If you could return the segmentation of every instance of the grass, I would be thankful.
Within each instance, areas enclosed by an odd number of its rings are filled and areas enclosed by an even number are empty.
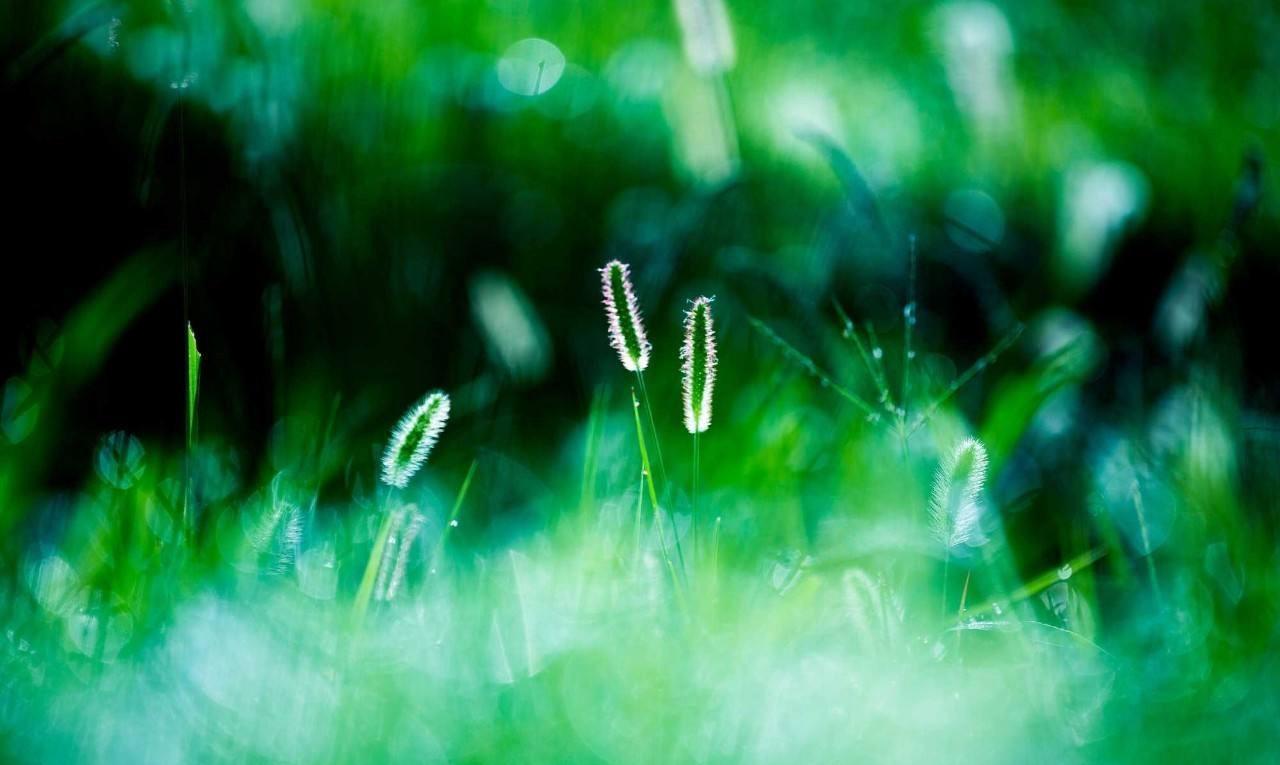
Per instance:
[[[458,4],[424,19],[411,6],[145,9],[34,8],[1,31],[15,107],[16,187],[33,186],[13,222],[18,241],[34,205],[58,209],[43,249],[56,254],[81,230],[94,246],[76,269],[49,255],[51,286],[28,281],[10,300],[59,322],[0,390],[0,757],[5,762],[491,763],[1060,762],[1273,762],[1280,751],[1280,616],[1272,366],[1258,318],[1271,316],[1265,248],[1276,222],[1261,149],[1274,128],[1258,32],[1277,22],[1269,7],[1231,13],[1191,0],[1105,19],[1083,5],[903,7],[682,0],[682,11],[593,7],[523,19]],[[538,33],[571,64],[543,99],[503,91],[490,74],[513,36]],[[681,380],[678,302],[693,293],[714,295],[716,375],[715,430],[708,430],[712,365]],[[954,22],[1017,41],[973,69],[940,36]],[[1118,222],[1067,192],[1078,174],[1136,198]],[[470,325],[474,252],[502,291],[485,334]],[[1059,284],[1068,242],[1094,256],[1075,285]],[[504,326],[520,330],[519,364],[485,346]],[[676,34],[717,54],[691,67],[680,62]],[[423,400],[391,428],[426,380],[449,388]],[[1197,32],[1172,69],[1161,46]],[[76,177],[49,206],[43,177]],[[605,344],[596,289],[604,290],[610,346]],[[47,168],[47,144],[75,154]],[[888,312],[866,293],[888,289]]]
[[[660,499],[635,390],[629,418],[618,418],[605,388],[586,409],[578,478],[547,489],[558,518],[507,543],[457,549],[450,538],[474,485],[485,486],[497,466],[478,454],[459,478],[428,465],[414,481],[322,506],[308,475],[281,471],[255,491],[213,492],[217,469],[199,450],[181,459],[122,445],[62,516],[61,533],[24,547],[5,592],[3,747],[18,760],[396,761],[536,761],[559,762],[944,760],[963,752],[992,761],[1157,758],[1183,745],[1229,752],[1246,740],[1266,751],[1273,678],[1261,651],[1268,640],[1224,597],[1224,580],[1255,549],[1238,537],[1215,571],[1199,566],[1195,537],[1152,531],[1151,493],[1177,473],[1133,472],[1128,462],[1104,467],[1129,479],[1134,527],[1120,507],[1093,516],[1099,546],[1067,550],[1049,571],[1022,576],[1019,549],[982,474],[986,454],[979,443],[948,441],[960,422],[944,405],[961,385],[994,366],[963,372],[920,412],[937,415],[905,450],[899,417],[868,422],[863,400],[757,320],[764,344],[797,373],[783,376],[731,448],[721,447],[711,465],[735,455],[706,498],[718,508],[703,552],[691,545],[695,519]],[[786,422],[811,395],[814,407],[851,424],[845,436],[806,446],[804,427]],[[825,477],[757,466],[778,449],[830,449]],[[819,525],[796,537],[797,505],[833,490],[860,503],[822,512]],[[1247,598],[1233,605],[1270,614],[1275,575],[1251,567]],[[186,501],[171,494],[186,474],[196,521],[191,535],[178,533]],[[1203,419],[1168,449],[1189,454],[1206,436]],[[965,571],[957,612],[946,596],[952,568]],[[1192,474],[1185,496],[1209,490],[1208,476]],[[439,501],[435,485],[457,485],[453,502]],[[1138,732],[1154,723],[1162,738],[1155,746]],[[635,434],[633,451],[620,439],[627,419]],[[869,363],[866,378],[874,388],[885,378]],[[652,369],[676,374],[675,355]],[[876,465],[845,475],[836,465]],[[1011,347],[1002,339],[985,359]]]

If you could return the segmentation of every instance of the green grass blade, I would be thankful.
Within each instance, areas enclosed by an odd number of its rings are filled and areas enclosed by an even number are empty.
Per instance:
[[[186,440],[188,451],[192,448],[194,442],[197,399],[198,397],[200,367],[202,358],[191,323],[187,321],[187,397]]]
[[[774,332],[767,324],[751,316],[748,320],[762,335],[781,350],[783,354],[797,364],[808,374],[818,380],[821,385],[831,389],[870,416],[878,419],[880,415],[872,405],[852,391],[837,383],[818,367],[816,363]]]
[[[598,387],[593,395],[588,421],[585,438],[582,483],[579,502],[579,511],[585,513],[595,502],[596,483],[599,465],[599,453],[600,443],[603,436],[603,415],[606,398],[604,387]]]
[[[371,598],[375,582],[383,555],[383,551],[392,527],[393,512],[385,511],[376,536],[357,593],[353,608],[353,623],[356,630],[362,625],[368,604]]]
[[[661,550],[673,580],[673,585],[679,588],[679,581],[665,543],[665,538],[661,532],[661,509],[652,474],[652,470],[639,413],[640,403],[633,388],[631,394],[637,436],[642,465],[642,471],[648,491],[655,518],[659,529],[659,539]],[[671,521],[675,543],[681,566],[683,569],[683,557],[673,515]]]
[[[467,495],[478,466],[478,460],[473,459],[450,512],[429,562],[430,566],[429,572],[436,571],[447,540],[456,524],[456,520]]]

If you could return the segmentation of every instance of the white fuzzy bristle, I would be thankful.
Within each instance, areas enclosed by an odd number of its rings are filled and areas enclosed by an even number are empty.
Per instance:
[[[717,362],[714,328],[711,311],[712,298],[703,296],[695,299],[685,318],[685,335],[681,351],[685,426],[690,433],[704,432],[710,427]],[[700,334],[698,325],[699,316],[706,323]]]
[[[434,391],[426,396],[403,416],[394,428],[383,457],[382,482],[398,488],[404,488],[425,462],[444,428],[449,416],[450,402],[448,395],[440,391]]]
[[[980,501],[986,479],[987,453],[981,442],[972,438],[965,438],[940,464],[935,475],[930,506],[932,532],[937,540],[948,549],[964,545],[980,544],[985,541],[980,525]]]
[[[651,347],[644,330],[642,318],[631,282],[628,264],[613,260],[600,269],[604,302],[608,325],[610,344],[618,353],[623,366],[629,371],[642,371],[648,367]]]

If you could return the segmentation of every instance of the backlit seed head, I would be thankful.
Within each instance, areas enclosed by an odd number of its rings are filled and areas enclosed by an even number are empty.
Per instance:
[[[629,371],[642,371],[648,367],[651,346],[647,339],[638,305],[630,279],[629,266],[617,260],[613,260],[600,269],[604,302],[611,346],[617,351],[624,367]]]
[[[930,506],[932,532],[937,540],[948,549],[963,545],[979,545],[987,541],[980,527],[980,501],[986,479],[987,453],[981,442],[972,438],[966,438],[941,462],[935,475]]]
[[[450,401],[448,395],[441,391],[433,391],[410,409],[395,426],[383,456],[382,482],[403,489],[425,462],[444,428],[450,411]]]
[[[685,425],[690,433],[705,432],[711,424],[712,399],[716,373],[717,357],[711,306],[712,298],[703,296],[695,299],[685,317],[685,335],[681,350]]]

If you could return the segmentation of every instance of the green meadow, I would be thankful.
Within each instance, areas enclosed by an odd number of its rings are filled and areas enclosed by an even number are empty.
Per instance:
[[[1272,762],[1280,755],[1280,362],[1274,337],[1280,230],[1273,162],[1280,154],[1280,8],[1265,2],[835,2],[831,0],[670,0],[654,4],[537,0],[351,3],[344,0],[6,0],[0,4],[0,93],[6,193],[0,315],[0,761],[20,763],[971,763]]]

